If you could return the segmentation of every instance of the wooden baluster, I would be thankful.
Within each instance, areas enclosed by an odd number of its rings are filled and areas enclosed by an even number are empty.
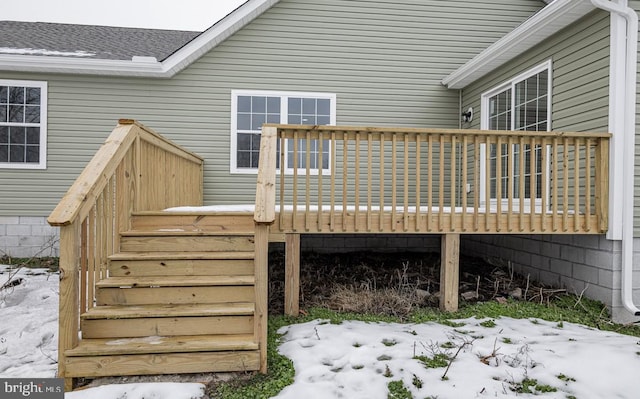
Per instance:
[[[484,184],[485,184],[485,231],[490,231],[491,200],[491,149],[493,138],[489,136],[486,136],[485,155],[485,176],[486,176]]]
[[[608,161],[609,157],[609,138],[600,138],[597,142],[595,157],[596,170],[595,171],[595,181],[596,187],[595,210],[598,222],[598,232],[604,232],[608,229],[609,183],[609,165]]]
[[[541,153],[541,216],[541,228],[542,232],[546,232],[548,230],[547,225],[547,200],[548,192],[547,188],[548,174],[548,159],[547,142],[545,137],[541,137],[541,145],[540,149]]]
[[[563,140],[563,205],[563,231],[566,232],[568,231],[568,224],[569,202],[569,141],[566,136]]]
[[[581,217],[580,206],[580,145],[581,139],[575,137],[574,140],[574,182],[574,231],[576,232],[580,231],[580,219]]]
[[[331,131],[331,145],[330,143],[331,158],[330,163],[331,161],[331,186],[330,191],[331,195],[330,224],[330,231],[334,233],[335,227],[335,188],[336,184],[335,179],[337,170],[336,167],[336,162],[337,144],[336,135],[335,131]]]
[[[451,137],[451,160],[450,183],[450,191],[451,201],[450,199],[451,210],[449,216],[450,224],[449,231],[457,231],[455,226],[456,206],[456,185],[457,157],[457,138],[454,134]]]
[[[537,195],[536,186],[536,165],[535,146],[536,142],[534,137],[531,137],[529,146],[530,154],[530,214],[530,231],[533,231],[537,229],[535,226],[535,213],[536,205],[535,203]]]
[[[385,198],[385,133],[381,131],[379,140],[380,144],[380,184],[379,191],[380,189],[379,198],[380,202],[379,217],[379,230],[380,232],[384,231],[384,216],[385,212],[384,208]]]
[[[590,233],[591,229],[591,195],[592,191],[591,182],[592,175],[591,174],[591,154],[592,140],[588,138],[585,144],[585,231]]]
[[[519,218],[520,232],[523,232],[525,229],[524,223],[525,207],[525,188],[526,184],[525,169],[525,140],[524,136],[521,136],[519,142],[519,185],[518,189],[519,195]]]
[[[319,131],[318,136],[318,191],[317,195],[318,199],[317,218],[317,230],[322,233],[323,227],[323,166],[324,160],[323,153],[324,147],[323,143],[324,139],[322,131]]]
[[[404,197],[403,222],[403,231],[407,232],[409,230],[408,226],[409,222],[409,166],[409,140],[408,133],[404,133],[404,177],[403,181],[404,191],[403,193]]]
[[[310,131],[307,129],[305,137],[306,150],[305,157],[305,208],[304,219],[305,231],[310,231],[309,219],[311,208],[310,210],[311,202],[311,195],[310,191],[311,181],[310,174],[311,176],[311,138]]]
[[[438,230],[442,232],[444,229],[444,195],[445,173],[445,142],[444,137],[441,133],[439,136],[439,176],[439,203],[438,226]]]
[[[513,137],[509,136],[507,142],[507,175],[507,201],[508,205],[507,216],[507,231],[512,233],[513,229],[512,225],[513,213],[513,202],[514,180],[514,169],[513,165],[514,161],[514,146],[512,142],[512,138]]]
[[[481,152],[480,147],[479,136],[474,135],[474,168],[473,173],[474,185],[473,189],[474,193],[474,231],[478,232],[479,228],[479,219],[480,197],[480,184],[481,162]]]
[[[467,218],[468,196],[467,188],[468,182],[468,136],[464,135],[462,139],[462,169],[461,167],[462,181],[461,187],[462,195],[462,199],[461,203],[462,209],[462,231],[465,232],[467,231]]]
[[[280,142],[280,159],[279,163],[280,169],[280,198],[279,209],[280,231],[285,231],[284,221],[285,223],[285,187],[286,181],[285,172],[286,168],[285,161],[285,152],[286,146],[285,131],[281,129],[278,129],[278,133]]]
[[[501,231],[502,201],[502,141],[502,137],[498,135],[496,143],[496,231],[499,232]]]
[[[366,223],[368,232],[371,232],[372,228],[372,181],[372,158],[373,154],[372,141],[372,136],[369,132],[367,135],[367,192],[367,221]]]
[[[397,194],[397,135],[395,131],[392,134],[392,199],[391,222],[391,231],[395,232],[397,223],[396,218]]]
[[[360,156],[361,134],[358,130],[355,133],[355,200],[354,223],[354,231],[357,232],[359,231],[360,195],[360,163],[361,161]]]
[[[343,132],[343,187],[342,218],[342,225],[343,232],[347,232],[347,208],[348,200],[347,195],[348,187],[347,183],[348,169],[348,140],[349,140],[347,132]]]
[[[292,214],[292,228],[294,232],[298,231],[297,225],[298,197],[298,166],[299,161],[298,156],[298,130],[293,130],[293,152],[292,157],[293,161],[292,165],[293,171],[293,190],[292,207],[293,205]]]
[[[558,138],[553,136],[552,147],[552,170],[551,174],[552,184],[552,230],[557,233],[558,229],[558,204],[559,200],[558,195],[558,164],[559,160],[558,153]]]
[[[415,221],[415,231],[417,232],[421,231],[421,198],[421,145],[422,135],[417,133],[415,137],[416,141],[416,156],[415,191],[416,198]]]
[[[427,216],[426,227],[429,232],[433,230],[432,221],[433,197],[433,134],[429,133],[427,137],[428,143],[428,154],[427,175],[428,179],[427,184]]]

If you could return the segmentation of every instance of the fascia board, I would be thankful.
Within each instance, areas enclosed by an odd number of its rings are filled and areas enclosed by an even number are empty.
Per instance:
[[[0,71],[7,71],[99,75],[138,77],[170,78],[182,70],[252,21],[280,0],[249,0],[233,12],[224,18],[163,61],[159,62],[146,59],[119,60],[85,59],[57,56],[42,56],[7,54],[0,54]]]
[[[530,18],[442,80],[443,85],[451,89],[461,89],[505,63],[522,54],[544,40],[550,37],[595,9],[589,0],[555,0],[535,14]]]

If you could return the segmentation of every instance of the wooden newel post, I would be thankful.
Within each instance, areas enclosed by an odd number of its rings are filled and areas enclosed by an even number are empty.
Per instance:
[[[440,282],[440,309],[449,312],[457,311],[458,307],[459,275],[460,234],[455,234],[443,234],[441,237],[441,259]]]
[[[79,271],[80,223],[74,223],[60,228],[60,259],[59,263],[60,275],[59,296],[60,294],[59,307],[59,333],[58,356],[58,376],[65,379],[65,391],[72,391],[73,379],[67,377],[65,368],[66,362],[65,350],[75,348],[78,344],[78,331],[80,331],[79,318]]]

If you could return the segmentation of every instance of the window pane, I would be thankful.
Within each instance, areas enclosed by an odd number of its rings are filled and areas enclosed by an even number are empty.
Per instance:
[[[318,99],[317,102],[317,114],[320,115],[326,116],[330,116],[330,100],[328,99]]]
[[[36,105],[40,105],[40,88],[36,88],[30,87],[26,89],[26,104]]]
[[[260,147],[261,135],[257,134],[253,134],[252,136],[251,134],[251,148],[252,150],[259,151]]]
[[[9,103],[12,104],[24,104],[25,100],[25,94],[24,96],[25,88],[23,87],[9,87]]]
[[[26,130],[26,143],[29,144],[39,144],[40,142],[40,129],[35,127],[28,127]]]
[[[22,127],[10,127],[9,130],[9,139],[10,144],[25,144],[26,142],[26,129]]]
[[[527,79],[524,83],[526,86],[526,101],[530,101],[538,97],[538,74]]]
[[[274,123],[279,124],[280,122],[280,115],[278,114],[268,114],[267,117],[267,123]]]
[[[252,134],[237,133],[237,150],[240,151],[245,150],[249,150],[251,147],[251,138]]]
[[[254,113],[263,113],[263,114],[267,112],[266,107],[266,97],[254,97],[256,96],[252,97],[252,107],[251,111]]]
[[[237,99],[237,111],[247,113],[251,112],[251,97],[247,96],[238,96]]]
[[[317,119],[317,125],[329,125],[330,123],[330,116],[318,116]]]
[[[548,71],[542,71],[538,76],[538,95],[541,96],[546,96],[548,93]]]
[[[9,162],[17,162],[24,163],[25,161],[25,145],[11,145],[9,149]]]
[[[0,86],[0,104],[7,104],[8,102],[8,87],[6,86]]]
[[[250,114],[238,114],[237,117],[237,129],[240,130],[251,130],[251,118]]]
[[[302,115],[302,124],[311,125],[316,125],[316,119],[314,114],[304,114],[306,115]]]
[[[291,124],[300,124],[302,123],[302,119],[301,115],[291,115],[291,113],[288,117],[288,123]]]
[[[289,114],[301,114],[302,112],[302,99],[300,98],[289,98],[288,103],[288,110]]]
[[[0,144],[8,144],[9,140],[9,127],[5,126],[0,126]]]
[[[250,152],[243,151],[239,151],[237,155],[237,166],[240,167],[250,167],[251,165],[251,161]]]
[[[40,121],[40,107],[38,106],[26,106],[25,109],[25,123],[39,123]]]
[[[9,122],[18,123],[23,123],[24,121],[24,106],[16,105],[9,105]]]
[[[8,109],[7,105],[1,105],[0,103],[0,123],[7,122],[8,120]]]
[[[29,145],[28,147],[27,145],[26,156],[26,162],[31,163],[38,163],[39,161],[39,147],[37,146]]]
[[[278,97],[268,97],[267,102],[267,113],[274,114],[280,114],[280,98]]]
[[[0,162],[9,162],[9,147],[8,145],[0,144]]]
[[[308,98],[304,98],[302,102],[302,108],[303,114],[315,114],[316,112],[316,99]]]
[[[252,115],[251,126],[251,130],[261,130],[262,126],[266,121],[266,115],[264,114],[254,114]]]

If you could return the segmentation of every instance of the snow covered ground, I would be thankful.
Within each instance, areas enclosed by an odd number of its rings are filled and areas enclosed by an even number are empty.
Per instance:
[[[636,385],[640,370],[640,338],[600,331],[569,323],[554,323],[538,320],[501,318],[494,320],[465,319],[448,326],[435,323],[409,324],[346,322],[340,325],[333,325],[320,320],[284,327],[280,352],[293,360],[296,370],[295,383],[282,391],[278,398],[374,398],[387,399],[389,382],[410,392],[417,398],[502,398],[525,397],[564,398],[613,398],[632,399],[640,397],[640,390]],[[54,377],[56,373],[58,276],[41,269],[21,269],[11,280],[22,279],[21,283],[0,291],[0,378],[33,377]],[[198,399],[204,396],[204,385],[195,383],[142,383],[138,384],[107,385],[66,394],[65,399]],[[8,281],[10,270],[0,264],[0,286]],[[432,358],[441,360],[441,367],[429,368],[425,364],[432,364]],[[447,371],[448,358],[455,358]]]

